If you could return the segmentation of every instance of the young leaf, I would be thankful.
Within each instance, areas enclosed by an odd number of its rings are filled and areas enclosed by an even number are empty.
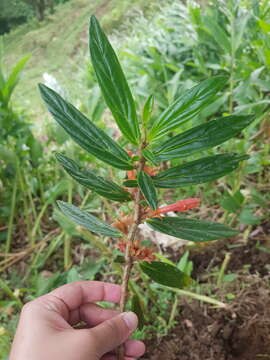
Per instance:
[[[156,157],[150,150],[145,148],[145,149],[142,150],[142,153],[143,155],[152,165],[157,166],[159,162],[159,158]]]
[[[229,154],[222,154],[203,158],[167,169],[157,174],[153,179],[155,186],[161,188],[175,188],[193,184],[198,184],[214,180],[221,177],[230,172],[234,170],[238,167],[240,161],[248,159],[248,155],[237,156],[233,154],[227,153]]]
[[[133,168],[129,155],[114,141],[103,131],[100,129],[71,104],[64,100],[61,96],[51,89],[42,84],[39,84],[41,95],[49,110],[55,119],[65,130],[71,137],[76,142],[84,149],[101,160],[117,168],[128,170]]]
[[[150,95],[147,100],[144,106],[143,110],[143,114],[142,119],[144,124],[146,125],[150,118],[153,110],[154,102],[154,96],[152,95]]]
[[[156,218],[149,219],[146,221],[149,226],[155,230],[160,232],[178,238],[191,241],[198,242],[210,241],[225,238],[231,237],[237,235],[237,231],[225,225],[217,223],[211,222],[202,221],[195,219],[190,218],[172,217],[163,217],[162,219]]]
[[[92,190],[100,195],[112,200],[119,201],[130,201],[131,197],[130,193],[126,191],[122,188],[116,184],[97,175],[93,171],[86,169],[82,169],[76,162],[69,158],[59,153],[56,153],[56,157],[57,159],[71,177],[72,177],[79,183],[89,189]]]
[[[62,212],[77,224],[98,235],[114,237],[121,237],[122,235],[120,232],[96,217],[92,215],[87,212],[80,209],[78,207],[63,201],[58,200],[57,203]]]
[[[221,76],[216,76],[218,77],[213,77],[204,81],[192,88],[187,91],[181,96],[171,105],[164,111],[154,124],[149,134],[149,140],[156,140],[160,137],[164,135],[168,132],[178,127],[185,122],[196,115],[207,105],[213,100],[219,90],[223,88],[226,82],[226,78]]]
[[[185,157],[197,152],[216,146],[235,136],[251,123],[256,118],[252,115],[233,115],[211,121],[193,128],[169,139],[164,143],[156,147],[153,151],[156,156],[160,161],[164,161],[176,158]]]
[[[140,266],[143,272],[148,275],[151,279],[160,284],[171,287],[180,288],[180,289],[190,284],[191,278],[181,271],[175,266],[173,266],[167,263],[161,262],[154,262],[156,261],[150,263],[146,262],[141,262]]]
[[[146,173],[142,171],[140,171],[138,177],[138,183],[139,187],[145,198],[145,199],[149,205],[153,210],[157,210],[157,203],[158,203],[156,191],[152,178]]]
[[[90,22],[90,28],[89,32],[90,38],[90,51],[92,62],[97,78],[100,87],[106,102],[112,113],[120,129],[126,138],[132,143],[137,144],[140,137],[140,133],[135,104],[127,82],[116,55],[109,41],[100,26],[95,16],[92,16]]]

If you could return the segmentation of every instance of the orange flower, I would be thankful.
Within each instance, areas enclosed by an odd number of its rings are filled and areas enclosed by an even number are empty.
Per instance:
[[[140,240],[137,240],[132,243],[130,243],[130,254],[133,260],[133,261],[137,260],[142,260],[150,262],[156,260],[154,253],[154,249],[145,246],[141,246],[141,244]],[[123,241],[120,241],[117,246],[121,252],[125,253],[127,242]]]

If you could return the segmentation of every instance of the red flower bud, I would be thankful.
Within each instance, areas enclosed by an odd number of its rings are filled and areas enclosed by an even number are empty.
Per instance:
[[[177,202],[173,204],[159,208],[156,211],[157,214],[168,213],[166,212],[174,211],[179,212],[186,211],[193,208],[198,207],[200,204],[200,199],[198,198],[187,198],[189,199],[180,200]]]

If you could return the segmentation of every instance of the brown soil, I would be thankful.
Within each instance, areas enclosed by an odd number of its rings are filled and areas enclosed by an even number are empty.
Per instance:
[[[237,239],[226,240],[200,246],[191,251],[190,258],[194,265],[193,278],[203,286],[209,284],[215,273],[220,270],[226,254],[230,252],[230,258],[225,271],[226,274],[235,273],[239,277],[231,283],[223,285],[221,289],[212,284],[211,295],[227,303],[226,294],[231,293],[237,296],[229,305],[227,309],[215,309],[209,305],[186,299],[182,299],[180,315],[177,319],[177,324],[166,337],[160,338],[153,337],[147,344],[147,352],[143,358],[145,360],[243,360],[251,360],[270,359],[270,257],[269,253],[270,247],[270,224],[266,222],[260,232],[254,230],[254,236],[250,236],[248,242],[244,243]],[[169,251],[172,260],[178,260],[180,255]]]
[[[270,359],[270,295],[269,278],[261,279],[257,276],[250,276],[249,281],[251,285],[242,291],[228,309],[224,310],[211,309],[210,306],[200,305],[196,302],[182,305],[182,314],[178,319],[178,325],[172,330],[170,335],[159,340],[156,339],[147,344],[147,354],[142,358],[149,360],[159,360],[161,359],[172,360],[249,360]]]

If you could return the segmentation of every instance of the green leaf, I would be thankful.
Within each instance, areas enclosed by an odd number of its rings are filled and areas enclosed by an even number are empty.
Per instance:
[[[124,135],[131,143],[138,144],[138,140],[140,139],[140,133],[135,104],[127,82],[116,55],[112,47],[95,16],[92,16],[90,22],[90,27],[89,31],[90,39],[90,51],[92,62],[97,78],[100,87],[106,102],[112,113],[120,129]]]
[[[158,160],[157,157],[148,149],[143,149],[142,151],[142,155],[153,165],[157,166],[159,162],[159,158]]]
[[[92,171],[88,169],[84,169],[71,159],[59,153],[55,153],[57,159],[71,177],[73,178],[79,183],[89,189],[92,190],[100,195],[112,200],[119,201],[130,201],[131,197],[129,193],[119,186],[111,181],[105,179],[97,175]]]
[[[242,191],[238,190],[232,195],[230,195],[227,191],[225,194],[222,198],[220,203],[223,208],[229,212],[234,213],[236,213],[241,207],[244,201],[244,197],[241,192]]]
[[[149,140],[155,140],[176,128],[196,115],[207,105],[215,98],[218,91],[223,88],[226,82],[226,78],[221,76],[216,76],[218,77],[213,77],[204,81],[192,88],[187,91],[181,96],[171,105],[164,111],[154,124],[149,134]]]
[[[217,223],[211,222],[201,221],[196,219],[176,217],[164,217],[161,219],[157,218],[149,219],[146,221],[149,226],[155,230],[177,238],[197,242],[213,241],[214,240],[230,237],[237,235],[237,231],[225,225]]]
[[[125,180],[123,183],[123,184],[125,187],[129,187],[133,188],[134,187],[138,187],[138,183],[137,180]]]
[[[30,55],[27,55],[17,62],[17,64],[13,67],[12,71],[9,76],[5,83],[5,85],[2,90],[2,94],[4,102],[8,103],[13,92],[19,80],[20,75],[27,62],[30,58]]]
[[[57,201],[57,203],[62,212],[67,216],[74,222],[79,225],[96,234],[104,236],[115,237],[121,237],[122,235],[121,233],[101,220],[85,211],[80,210],[79,208],[71,204],[61,201]]]
[[[143,111],[142,119],[145,126],[147,124],[151,116],[153,110],[154,102],[154,96],[152,95],[150,95],[147,100],[144,106]]]
[[[149,205],[153,210],[157,210],[157,203],[158,203],[156,191],[152,178],[146,173],[142,171],[138,173],[138,184],[140,189],[143,194],[145,199]]]
[[[60,124],[76,143],[77,143],[84,149],[101,160],[117,168],[128,170],[133,168],[129,155],[114,141],[103,131],[100,129],[71,104],[64,100],[61,96],[51,89],[42,84],[39,84],[41,95],[49,110],[56,121]]]
[[[163,188],[175,188],[193,184],[198,184],[214,180],[221,177],[234,170],[238,167],[240,161],[248,159],[247,155],[240,156],[228,153],[229,154],[222,154],[203,158],[167,169],[167,170],[162,171],[153,178],[154,184],[156,187]]]
[[[137,316],[139,321],[138,324],[138,328],[141,330],[143,328],[145,321],[145,319],[143,311],[143,306],[142,306],[140,298],[136,294],[132,296],[131,303],[131,311],[133,311]]]
[[[171,287],[180,288],[186,287],[191,281],[190,277],[186,275],[175,266],[173,266],[167,263],[159,262],[150,262],[152,263],[145,262],[141,262],[140,266],[143,272],[148,275],[151,279],[160,284]]]
[[[156,147],[153,151],[157,158],[162,161],[176,158],[185,157],[197,152],[216,146],[235,136],[251,123],[256,118],[252,115],[232,115],[214,120],[198,126],[191,129],[171,138],[164,143]]]

